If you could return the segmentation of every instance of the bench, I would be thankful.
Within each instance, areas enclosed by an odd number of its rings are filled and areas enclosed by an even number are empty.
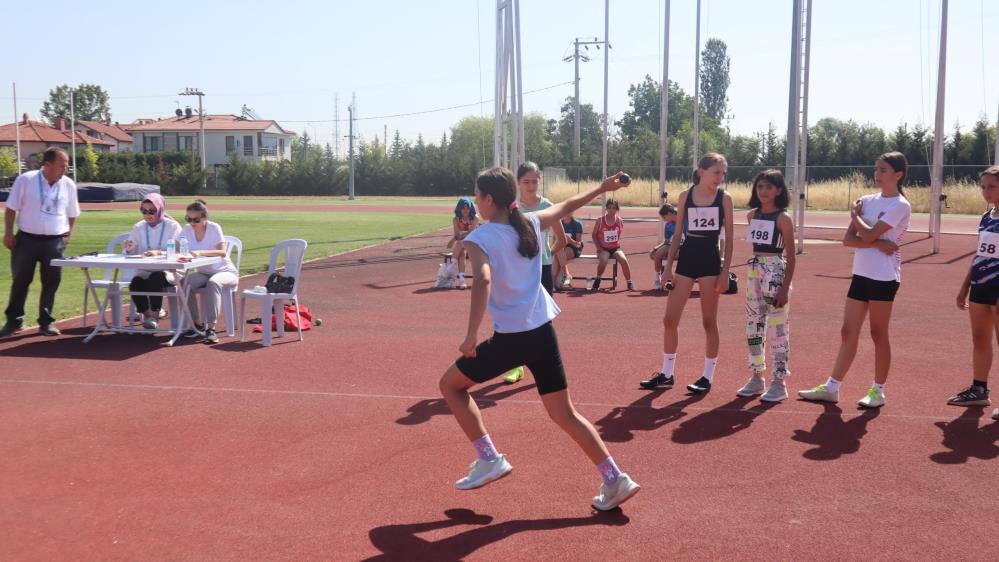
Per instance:
[[[611,281],[611,290],[615,290],[617,285],[618,271],[618,264],[616,258],[612,257],[609,260],[611,266],[611,274],[609,277],[605,276],[598,277],[602,281]],[[598,260],[598,256],[595,254],[583,254],[573,260],[574,261],[585,259]],[[587,276],[591,279],[595,279],[595,276]],[[605,274],[606,276],[606,269]]]

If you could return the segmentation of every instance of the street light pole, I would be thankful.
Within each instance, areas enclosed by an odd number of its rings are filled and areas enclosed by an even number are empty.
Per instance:
[[[185,90],[178,94],[186,96],[193,95],[198,96],[199,100],[198,104],[199,110],[200,136],[200,155],[202,170],[207,169],[206,158],[206,154],[204,121],[203,100],[204,92],[197,88],[185,88]],[[207,179],[203,183],[203,188],[206,187],[205,183]]]
[[[580,85],[579,70],[579,66],[580,60],[587,63],[590,60],[588,56],[580,53],[579,48],[582,45],[586,49],[588,45],[595,45],[599,50],[599,45],[605,43],[594,38],[592,41],[576,38],[574,41],[574,53],[571,57],[567,57],[563,60],[567,62],[571,59],[574,59],[575,67],[575,78],[574,82],[575,86],[574,111],[574,144],[575,154],[578,159],[581,153],[581,131],[580,100],[579,89]]]
[[[70,94],[70,134],[72,150],[73,179],[75,183],[77,180],[76,149],[75,112],[74,104],[75,106],[74,90],[70,89]]]

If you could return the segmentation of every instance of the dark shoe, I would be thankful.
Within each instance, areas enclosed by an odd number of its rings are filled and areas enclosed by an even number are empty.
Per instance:
[[[593,281],[591,289],[592,290],[594,291],[599,290],[600,286],[601,280],[600,278],[595,278]]]
[[[61,331],[52,324],[47,324],[43,325],[39,325],[38,332],[40,335],[52,337],[61,335]]]
[[[949,399],[947,403],[950,405],[963,406],[987,406],[991,404],[989,397],[989,390],[977,385],[973,385]]]
[[[212,344],[216,344],[220,341],[214,329],[207,329],[205,333],[205,337],[202,341],[203,343],[211,345]]]
[[[688,391],[694,394],[701,394],[710,391],[711,387],[711,382],[703,376],[693,383],[687,386]]]
[[[195,325],[195,329],[185,331],[182,335],[186,338],[194,338],[201,337],[204,330],[204,325]]]
[[[9,322],[8,320],[0,330],[0,337],[6,337],[14,334],[22,330],[23,326],[20,322]]]
[[[660,372],[656,372],[653,377],[647,380],[640,381],[640,386],[645,389],[654,389],[659,387],[670,388],[674,387],[674,377],[672,376],[667,377],[666,375]]]

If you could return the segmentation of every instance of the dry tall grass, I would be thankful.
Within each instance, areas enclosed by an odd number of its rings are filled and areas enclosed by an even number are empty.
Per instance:
[[[808,208],[818,210],[848,210],[850,203],[862,195],[877,193],[877,189],[860,176],[852,176],[836,180],[814,182],[808,185],[807,198]],[[947,196],[947,206],[943,212],[957,214],[981,214],[986,208],[978,185],[970,182],[945,183],[944,192]],[[614,194],[614,198],[626,206],[659,207],[658,181],[636,178],[629,187]],[[595,182],[585,182],[577,183],[570,180],[563,180],[556,183],[548,190],[547,197],[556,202],[564,200],[583,190],[595,187]],[[929,188],[909,186],[904,191],[911,204],[914,212],[929,213]],[[736,208],[747,208],[752,185],[748,182],[732,182],[724,186],[732,194]],[[690,186],[685,183],[672,181],[667,183],[668,201],[676,205],[678,193]]]

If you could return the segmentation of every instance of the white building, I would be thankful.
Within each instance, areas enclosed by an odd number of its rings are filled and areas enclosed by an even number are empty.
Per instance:
[[[232,154],[247,160],[291,160],[291,141],[295,134],[282,128],[275,120],[253,120],[234,115],[205,115],[205,132],[206,164],[208,168],[227,163]],[[133,151],[138,152],[151,152],[167,150],[185,150],[199,154],[200,126],[199,117],[195,114],[182,114],[172,118],[156,120],[145,120],[141,123],[121,126],[133,137]]]

